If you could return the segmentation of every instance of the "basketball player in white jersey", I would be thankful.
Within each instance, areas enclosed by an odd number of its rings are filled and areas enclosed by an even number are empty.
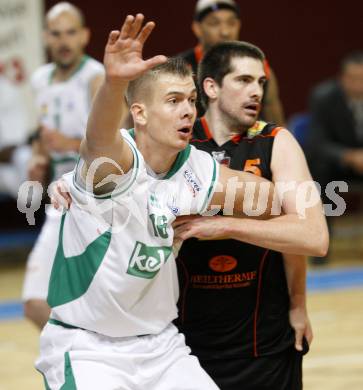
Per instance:
[[[136,17],[128,16],[120,31],[111,31],[105,51],[104,61],[106,77],[95,98],[81,149],[82,158],[74,172],[64,176],[68,183],[73,201],[69,211],[63,215],[58,245],[49,283],[48,302],[52,308],[50,318],[41,335],[41,353],[36,365],[44,377],[47,389],[109,390],[113,389],[184,390],[199,390],[217,389],[185,344],[184,338],[171,323],[177,314],[178,285],[173,250],[173,230],[171,225],[177,215],[203,213],[213,205],[224,205],[226,181],[237,176],[241,185],[249,181],[259,184],[268,182],[251,174],[233,171],[216,163],[211,156],[190,146],[189,142],[196,114],[196,90],[190,69],[182,59],[167,59],[162,55],[143,61],[142,56],[143,46],[154,26],[151,21],[142,27],[144,17],[139,13]],[[120,121],[127,113],[123,98],[126,92],[135,126],[134,131],[118,130]],[[237,186],[235,200],[232,208],[236,214],[242,214],[245,186]],[[218,180],[223,190],[215,190]]]
[[[53,62],[42,66],[33,74],[31,81],[35,96],[35,101],[39,114],[39,136],[33,145],[33,153],[29,173],[29,179],[38,181],[45,185],[49,175],[51,180],[59,178],[62,174],[73,169],[77,160],[80,143],[85,131],[87,119],[92,99],[103,78],[104,72],[103,65],[97,61],[85,55],[84,50],[89,40],[89,30],[85,27],[83,14],[78,8],[66,2],[61,2],[50,9],[46,16],[46,25],[45,34],[46,44]],[[28,260],[23,291],[24,310],[26,316],[36,324],[39,328],[43,327],[49,316],[49,308],[46,301],[50,271],[54,258],[59,231],[60,217],[57,212],[49,210],[44,226]]]

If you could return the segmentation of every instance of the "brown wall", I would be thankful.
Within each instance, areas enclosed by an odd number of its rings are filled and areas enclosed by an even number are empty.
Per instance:
[[[253,42],[264,50],[279,80],[281,96],[287,115],[304,110],[306,106],[307,97],[311,87],[321,80],[336,75],[340,58],[349,51],[356,49],[363,49],[362,29],[363,25],[363,2],[349,0],[336,2],[323,0],[287,1],[282,0],[268,1],[239,1],[242,11],[242,24],[241,39]],[[191,0],[176,1],[150,0],[76,0],[72,1],[85,12],[87,22],[92,31],[92,37],[88,52],[100,60],[109,30],[119,27],[125,16],[129,13],[142,12],[157,23],[157,27],[146,47],[146,55],[163,54],[169,55],[182,51],[196,43],[190,27],[195,1]],[[47,10],[58,1],[45,0]]]

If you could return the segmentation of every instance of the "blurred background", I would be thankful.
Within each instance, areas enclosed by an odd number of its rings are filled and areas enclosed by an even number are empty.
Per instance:
[[[24,318],[20,300],[26,259],[44,219],[44,202],[35,215],[35,224],[30,226],[25,213],[18,210],[16,193],[20,183],[25,180],[27,159],[29,155],[29,140],[38,126],[29,81],[31,75],[39,66],[47,61],[47,54],[44,48],[42,34],[45,12],[58,2],[49,0],[0,0],[0,153],[0,169],[5,167],[0,186],[0,390],[42,389],[41,377],[32,366],[38,350],[38,330]],[[280,96],[288,128],[294,133],[303,147],[307,149],[306,132],[315,130],[309,127],[309,99],[314,88],[324,80],[338,77],[341,59],[353,51],[362,50],[363,3],[350,0],[343,2],[306,1],[302,2],[283,1],[247,2],[239,1],[242,25],[240,39],[257,44],[265,53],[277,77]],[[348,205],[344,215],[330,219],[332,237],[329,258],[319,261],[310,260],[308,280],[309,307],[315,338],[311,351],[305,360],[305,390],[363,389],[363,254],[363,181],[355,179],[348,193],[342,194]],[[195,7],[195,0],[185,0],[181,2],[156,0],[133,0],[92,2],[84,0],[71,1],[84,12],[87,26],[91,29],[91,39],[85,52],[101,62],[107,35],[112,29],[119,28],[126,15],[141,12],[149,19],[155,21],[157,26],[145,49],[146,57],[157,54],[174,55],[196,46],[197,40],[190,29]],[[21,155],[16,161],[6,159],[7,153],[13,146],[20,147]],[[9,169],[3,165],[9,161],[13,163]]]
[[[281,97],[287,117],[306,109],[308,95],[312,87],[323,79],[333,77],[339,72],[339,64],[342,57],[353,50],[362,49],[362,39],[358,31],[363,21],[363,4],[350,0],[327,5],[324,1],[308,1],[292,3],[286,0],[278,0],[271,2],[250,2],[236,1],[240,5],[242,24],[240,38],[255,44],[264,51],[279,80]],[[157,26],[146,47],[145,54],[149,56],[157,54],[174,55],[196,45],[197,41],[190,28],[196,3],[194,0],[179,2],[156,0],[152,1],[138,0],[123,0],[122,3],[110,0],[103,0],[102,4],[92,5],[86,0],[72,1],[82,9],[92,33],[91,42],[88,48],[88,53],[101,61],[104,47],[109,31],[114,28],[118,28],[127,13],[134,14],[141,11],[151,20],[156,22]],[[57,3],[56,1],[44,1],[46,9]]]

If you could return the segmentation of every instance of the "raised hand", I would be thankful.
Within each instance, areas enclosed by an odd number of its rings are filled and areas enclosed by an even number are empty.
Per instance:
[[[107,81],[114,83],[120,83],[129,81],[135,79],[151,68],[163,63],[168,59],[162,55],[155,56],[147,60],[143,60],[142,55],[144,44],[155,26],[155,22],[148,22],[143,27],[144,16],[138,13],[136,16],[128,15],[119,31],[111,31],[105,50],[104,59],[104,63]]]

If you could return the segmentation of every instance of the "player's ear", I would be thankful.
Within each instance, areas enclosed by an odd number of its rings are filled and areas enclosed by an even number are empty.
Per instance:
[[[199,22],[195,21],[193,21],[191,25],[191,29],[196,37],[198,38],[198,41],[201,37],[201,35],[202,35],[200,26]]]
[[[145,126],[147,121],[147,114],[145,105],[141,103],[133,103],[130,108],[131,116],[132,114],[134,125],[138,124],[140,126]]]
[[[203,80],[203,88],[205,93],[208,97],[210,100],[214,100],[218,97],[219,87],[215,80],[209,77],[208,77]]]

